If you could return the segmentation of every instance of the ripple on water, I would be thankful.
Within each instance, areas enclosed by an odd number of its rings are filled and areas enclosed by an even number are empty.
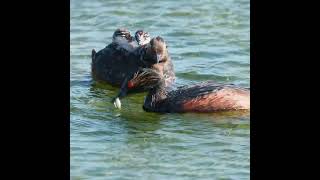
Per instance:
[[[174,64],[177,77],[177,86],[187,85],[201,81],[212,80],[225,83],[232,83],[243,86],[250,86],[250,10],[250,2],[246,0],[204,0],[188,2],[167,0],[156,2],[141,0],[113,0],[109,1],[101,0],[73,0],[69,3],[71,8],[70,19],[70,130],[70,179],[250,179],[250,112],[237,112],[166,114],[148,113],[143,111],[142,106],[146,93],[131,95],[122,100],[122,110],[115,109],[111,101],[118,92],[118,88],[104,83],[93,81],[91,77],[91,49],[100,50],[111,42],[112,34],[117,27],[126,27],[133,33],[138,29],[146,29],[153,37],[159,35],[166,40],[172,60]]]

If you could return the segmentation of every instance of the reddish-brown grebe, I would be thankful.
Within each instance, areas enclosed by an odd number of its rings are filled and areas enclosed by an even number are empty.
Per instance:
[[[146,96],[143,108],[146,111],[169,113],[170,112],[210,112],[232,110],[250,110],[250,90],[236,86],[232,84],[221,84],[210,81],[203,82],[193,85],[180,87],[175,90],[169,91],[164,80],[162,70],[147,69],[143,69],[143,71],[135,75],[127,84],[128,88],[133,88],[136,86],[144,86],[150,88],[148,95]]]

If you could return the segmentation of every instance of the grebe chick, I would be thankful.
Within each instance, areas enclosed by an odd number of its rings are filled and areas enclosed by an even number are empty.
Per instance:
[[[135,39],[140,47],[141,46],[142,46],[150,42],[151,38],[149,33],[143,30],[137,30],[135,34]]]

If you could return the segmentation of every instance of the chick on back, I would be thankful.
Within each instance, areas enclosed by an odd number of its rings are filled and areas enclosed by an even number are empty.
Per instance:
[[[140,30],[136,31],[135,36],[136,37],[132,37],[130,33],[127,29],[123,28],[118,28],[114,33],[112,39],[113,44],[116,44],[116,48],[117,50],[121,50],[123,49],[129,52],[133,52],[135,50],[140,46],[144,45],[150,42],[150,37],[149,33],[142,30]]]

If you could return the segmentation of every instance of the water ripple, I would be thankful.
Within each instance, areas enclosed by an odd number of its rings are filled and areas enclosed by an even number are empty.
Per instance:
[[[131,95],[122,100],[122,110],[116,110],[111,102],[112,98],[118,93],[118,88],[99,82],[93,81],[91,77],[91,52],[93,48],[97,50],[101,49],[111,42],[112,34],[117,27],[126,27],[133,33],[138,29],[142,28],[150,32],[153,37],[159,35],[165,39],[168,45],[170,54],[174,64],[177,77],[177,86],[187,85],[201,81],[212,80],[219,82],[232,83],[246,87],[250,87],[250,2],[246,0],[201,0],[189,2],[167,0],[156,2],[141,0],[108,0],[71,0],[70,5],[71,10],[70,17],[70,104],[70,167],[71,179],[250,179],[250,112],[244,111],[212,113],[161,114],[144,112],[142,106],[146,93]]]

